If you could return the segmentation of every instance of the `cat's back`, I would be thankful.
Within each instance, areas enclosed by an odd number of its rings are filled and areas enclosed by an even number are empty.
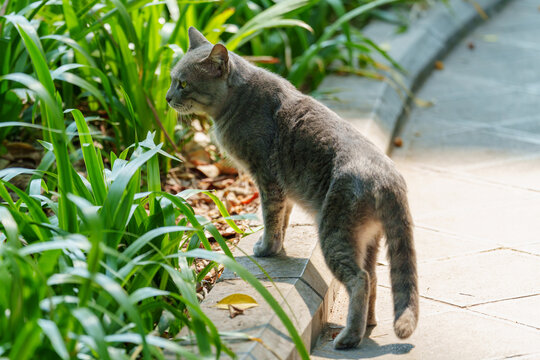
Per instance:
[[[368,139],[361,134],[351,123],[343,119],[323,104],[309,96],[297,92],[283,98],[280,108],[276,115],[284,136],[289,136],[295,140],[301,142],[312,150],[318,155],[332,158],[332,162],[340,161],[367,160],[371,158],[387,158],[384,154]]]
[[[367,183],[381,183],[381,173],[391,182],[401,182],[400,176],[395,169],[391,160],[347,121],[341,118],[337,114],[315,99],[298,91],[290,82],[280,76],[242,61],[245,73],[250,73],[249,80],[250,105],[251,114],[270,115],[273,119],[272,124],[265,123],[265,136],[272,139],[274,146],[276,167],[284,186],[298,188],[297,192],[306,192],[305,197],[317,197],[317,193],[326,187],[333,178],[340,177],[349,177]]]
[[[371,193],[376,193],[386,188],[403,187],[404,183],[391,160],[349,123],[321,103],[306,95],[295,94],[284,99],[276,116],[279,125],[278,148],[280,163],[280,175],[285,187],[291,191],[293,197],[303,203],[309,202],[308,208],[317,208],[322,204],[332,183],[341,182],[343,187],[353,191],[348,193],[354,197],[355,189],[362,189]]]

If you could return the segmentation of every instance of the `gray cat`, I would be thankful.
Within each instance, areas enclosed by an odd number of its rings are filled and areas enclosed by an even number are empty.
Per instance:
[[[167,102],[181,114],[202,113],[210,115],[214,119],[215,135],[219,146],[254,177],[260,191],[265,229],[263,235],[254,247],[255,256],[270,256],[281,252],[293,201],[315,215],[318,225],[320,244],[327,264],[337,279],[345,285],[350,297],[346,328],[335,338],[334,345],[338,349],[355,347],[360,343],[367,326],[375,325],[376,274],[375,270],[379,239],[386,234],[391,272],[395,319],[394,328],[398,338],[408,338],[416,327],[419,311],[415,253],[413,241],[412,219],[409,211],[404,180],[394,167],[393,162],[345,121],[325,106],[299,91],[283,78],[252,65],[220,44],[212,45],[199,31],[191,27],[189,31],[190,48],[171,72],[172,84],[166,96]]]

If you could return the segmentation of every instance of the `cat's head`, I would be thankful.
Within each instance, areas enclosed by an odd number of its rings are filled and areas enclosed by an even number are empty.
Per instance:
[[[190,27],[188,31],[190,45],[188,50],[182,58],[171,71],[171,85],[166,95],[166,100],[179,114],[205,113],[211,115],[217,114],[226,99],[228,89],[227,80],[230,71],[228,50],[221,44],[212,45],[196,28]]]

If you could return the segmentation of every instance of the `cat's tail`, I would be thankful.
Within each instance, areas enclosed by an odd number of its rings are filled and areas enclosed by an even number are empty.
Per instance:
[[[417,282],[416,259],[413,237],[413,225],[405,190],[400,190],[386,193],[380,204],[380,215],[386,235],[388,252],[387,256],[390,263],[390,274],[394,306],[394,330],[397,336],[402,339],[409,337],[416,328],[419,312],[418,286]]]

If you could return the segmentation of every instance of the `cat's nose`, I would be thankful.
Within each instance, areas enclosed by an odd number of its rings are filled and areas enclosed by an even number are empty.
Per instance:
[[[172,96],[168,95],[166,95],[166,99],[167,103],[170,103],[171,99],[172,101]]]

